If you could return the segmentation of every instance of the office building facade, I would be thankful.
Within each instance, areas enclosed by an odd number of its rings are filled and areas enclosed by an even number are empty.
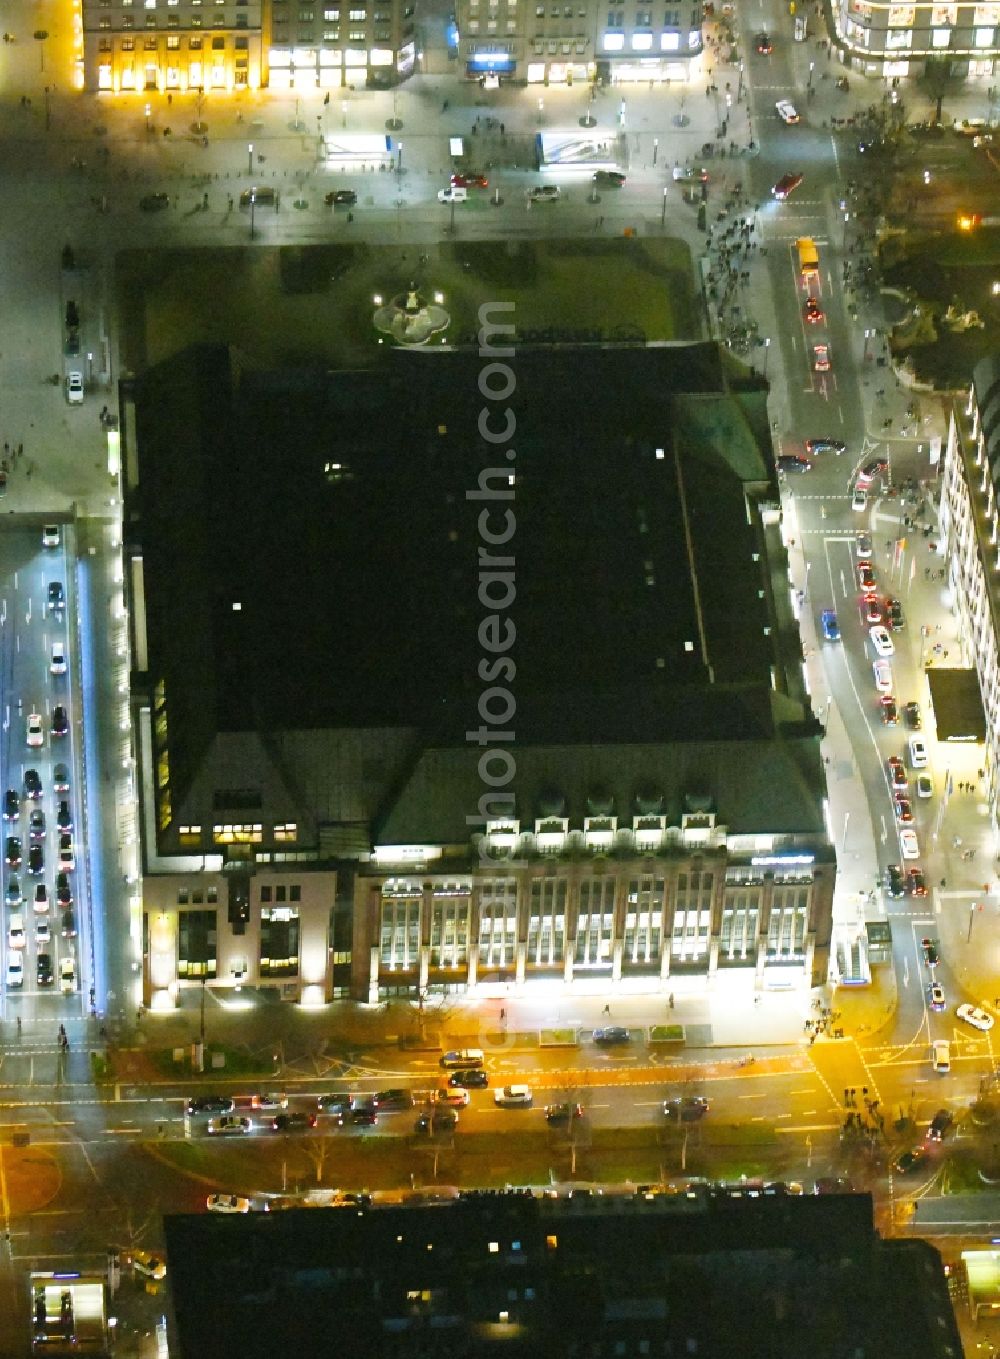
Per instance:
[[[943,4],[921,3],[876,4],[865,0],[841,0],[831,8],[835,40],[844,60],[869,74],[892,78],[922,75],[929,63],[939,66],[943,77],[993,77],[1000,48],[1000,4]]]

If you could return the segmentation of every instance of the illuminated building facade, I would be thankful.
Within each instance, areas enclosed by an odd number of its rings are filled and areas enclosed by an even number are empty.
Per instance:
[[[1000,43],[1000,4],[872,3],[868,0],[840,0],[831,9],[836,38],[846,59],[866,72],[892,78],[920,74],[928,61],[939,62],[949,76],[993,77]]]
[[[506,78],[535,83],[666,81],[685,81],[703,49],[703,6],[688,1],[657,8],[644,1],[608,8],[595,0],[574,0],[571,4],[546,0],[459,0],[457,11],[461,58],[467,78],[495,83]]]

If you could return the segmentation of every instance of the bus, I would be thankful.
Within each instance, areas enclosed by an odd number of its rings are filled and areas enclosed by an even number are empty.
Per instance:
[[[819,259],[816,245],[813,239],[808,237],[797,239],[796,245],[800,273],[804,283],[817,276],[819,272]]]

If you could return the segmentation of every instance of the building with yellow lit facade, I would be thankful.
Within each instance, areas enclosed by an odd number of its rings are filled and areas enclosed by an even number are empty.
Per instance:
[[[341,3],[310,3],[306,0],[83,0],[84,64],[86,88],[100,92],[149,94],[200,91],[207,95],[270,88],[305,95],[311,91],[394,84],[411,73],[416,59],[413,0],[345,0]]]
[[[1000,44],[1000,4],[874,3],[870,0],[839,0],[831,9],[836,40],[846,61],[870,74],[893,78],[921,74],[928,61],[940,62],[949,75],[957,77],[993,77]]]

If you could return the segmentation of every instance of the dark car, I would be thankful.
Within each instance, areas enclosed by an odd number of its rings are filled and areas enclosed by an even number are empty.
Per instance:
[[[448,1078],[448,1085],[452,1087],[473,1088],[486,1088],[489,1084],[489,1077],[487,1071],[480,1069],[457,1071]]]
[[[910,728],[914,730],[920,730],[922,723],[920,704],[914,701],[910,701],[905,704],[903,710],[905,723]]]
[[[61,933],[64,938],[75,938],[77,934],[75,918],[75,914],[72,908],[66,908],[63,912],[61,922]]]
[[[800,173],[790,173],[783,176],[772,188],[772,194],[774,198],[780,201],[787,199],[795,189],[801,185],[804,176]]]
[[[903,1175],[909,1174],[915,1171],[925,1159],[927,1154],[925,1147],[917,1146],[899,1156],[892,1166],[894,1172]]]
[[[889,696],[885,696],[880,701],[880,711],[883,724],[888,725],[896,725],[898,722],[898,713],[896,704],[894,699]]]
[[[905,626],[905,619],[901,603],[898,599],[892,598],[887,598],[885,602],[886,615],[889,626],[894,630],[902,630]]]
[[[888,471],[888,460],[884,458],[877,458],[870,461],[863,466],[857,478],[857,485],[863,489],[867,488],[876,477],[887,475]]]
[[[67,300],[65,312],[65,323],[67,328],[74,329],[79,327],[80,323],[79,310],[75,300]]]
[[[185,1108],[188,1115],[224,1113],[231,1113],[235,1107],[235,1102],[231,1097],[215,1094],[189,1098]]]
[[[3,819],[9,821],[17,820],[20,810],[20,801],[18,793],[12,789],[8,789],[4,795],[3,812]]]
[[[898,865],[890,865],[886,870],[886,891],[889,896],[893,898],[898,898],[902,896],[904,892],[904,878],[901,870]]]
[[[323,1113],[333,1115],[343,1115],[349,1112],[351,1108],[351,1098],[349,1094],[342,1092],[336,1092],[319,1096],[317,1100],[318,1110]]]
[[[51,612],[60,613],[64,610],[65,600],[64,589],[61,582],[50,582],[48,586],[47,596],[48,610]]]
[[[40,840],[44,839],[46,831],[46,821],[44,809],[37,807],[32,809],[29,815],[29,839],[36,840]]]
[[[847,1176],[838,1176],[834,1177],[822,1177],[816,1180],[814,1186],[814,1193],[818,1195],[853,1193],[855,1189],[852,1182]]]
[[[948,1109],[940,1109],[935,1115],[926,1133],[926,1140],[934,1142],[943,1141],[951,1131],[954,1125],[954,1116]]]
[[[547,1106],[545,1110],[545,1121],[552,1126],[567,1126],[576,1119],[582,1118],[584,1113],[583,1108],[579,1103],[560,1103]]]
[[[824,638],[828,641],[837,641],[841,640],[841,633],[836,613],[833,609],[827,609],[822,611],[821,616],[821,625]]]
[[[48,986],[52,985],[53,979],[53,973],[51,955],[47,953],[38,953],[36,961],[36,978],[38,986]]]
[[[64,872],[58,872],[56,878],[56,900],[61,907],[66,907],[72,905],[73,901],[73,894],[68,873]]]
[[[631,1036],[629,1029],[621,1026],[607,1026],[594,1030],[592,1035],[594,1043],[605,1046],[626,1044],[630,1042]]]
[[[826,452],[833,452],[839,456],[846,452],[847,446],[844,441],[826,437],[811,439],[806,439],[805,446],[808,453],[819,454]]]
[[[347,189],[340,190],[334,190],[327,193],[324,200],[327,206],[347,205],[350,206],[357,204],[357,192]]]
[[[373,1126],[377,1124],[378,1118],[378,1112],[376,1106],[372,1103],[352,1108],[349,1115],[350,1122],[355,1125],[362,1126]]]
[[[315,1115],[299,1111],[279,1114],[271,1120],[271,1130],[278,1132],[303,1131],[315,1127],[317,1120]]]
[[[68,800],[63,799],[59,801],[56,817],[56,825],[59,830],[65,832],[72,832],[73,828],[73,819]]]
[[[761,55],[770,55],[773,51],[773,43],[768,33],[761,32],[756,35],[754,40],[756,52]]]
[[[781,454],[776,459],[776,465],[779,471],[787,473],[803,473],[812,470],[813,464],[809,459],[801,455],[789,454]]]
[[[936,942],[929,937],[925,937],[921,939],[921,947],[924,960],[928,966],[936,966],[939,960],[939,952]]]
[[[709,1101],[704,1096],[683,1096],[666,1100],[663,1105],[663,1115],[672,1122],[694,1122],[700,1120],[709,1111]]]
[[[928,892],[926,877],[922,869],[915,867],[908,869],[906,880],[906,894],[921,897],[927,896]]]
[[[456,1112],[446,1107],[442,1107],[420,1114],[414,1125],[415,1132],[419,1134],[439,1134],[453,1131],[458,1125],[458,1116]]]
[[[406,1110],[412,1108],[414,1103],[413,1097],[410,1091],[405,1089],[387,1089],[376,1094],[375,1099],[376,1105],[380,1111],[391,1111]]]
[[[39,875],[43,873],[44,869],[44,848],[42,844],[36,843],[29,846],[27,865],[27,872],[32,875]]]
[[[66,709],[63,705],[56,705],[53,710],[52,715],[52,735],[59,736],[65,735],[68,729],[68,717]]]
[[[170,203],[170,198],[168,194],[164,193],[153,193],[142,197],[139,201],[140,210],[147,212],[152,212],[162,210],[168,208]]]
[[[57,793],[64,793],[69,791],[70,787],[70,780],[68,766],[64,763],[55,763],[53,770],[53,790]]]
[[[5,853],[5,860],[9,868],[15,869],[19,867],[22,861],[22,842],[20,836],[10,836],[6,838]]]
[[[37,800],[41,798],[42,794],[42,784],[38,773],[34,768],[30,768],[25,771],[24,780],[24,786],[25,796],[33,800]]]
[[[626,181],[626,176],[622,172],[607,170],[598,170],[594,172],[592,179],[595,185],[607,187],[619,188],[623,187]]]

